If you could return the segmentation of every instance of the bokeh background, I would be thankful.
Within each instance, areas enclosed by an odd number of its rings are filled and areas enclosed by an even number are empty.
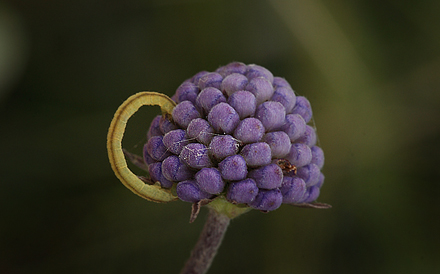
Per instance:
[[[314,210],[285,206],[269,214],[253,211],[233,220],[209,273],[440,273],[440,167],[440,1],[378,1],[215,0],[211,1],[145,0],[108,1],[96,0],[59,1],[2,0],[0,6],[0,273],[178,273],[197,239],[206,217],[206,208],[194,223],[189,224],[190,205],[186,203],[155,204],[141,199],[123,187],[111,171],[106,152],[106,133],[113,114],[124,99],[139,91],[152,90],[172,95],[181,82],[202,70],[211,71],[232,61],[258,64],[287,79],[298,94],[306,96],[311,102],[321,144],[327,157],[324,172],[327,178],[318,201],[333,204],[331,210]],[[123,146],[134,153],[140,153],[151,117],[159,113],[159,108],[144,108],[130,121]]]

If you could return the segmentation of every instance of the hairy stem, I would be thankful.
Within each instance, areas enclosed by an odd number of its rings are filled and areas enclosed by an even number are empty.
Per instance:
[[[230,218],[223,214],[219,213],[215,210],[210,208],[208,218],[197,242],[191,253],[190,257],[186,263],[180,274],[202,274],[207,272],[215,256],[224,236],[230,221]]]

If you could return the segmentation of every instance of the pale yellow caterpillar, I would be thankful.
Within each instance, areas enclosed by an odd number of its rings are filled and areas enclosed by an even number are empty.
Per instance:
[[[116,175],[123,184],[134,193],[150,201],[162,203],[172,201],[177,199],[177,196],[173,195],[170,190],[161,188],[159,184],[150,185],[145,183],[134,174],[131,171],[128,167],[122,148],[122,140],[128,119],[142,106],[147,105],[155,105],[160,106],[163,114],[167,115],[171,115],[172,111],[176,104],[176,103],[167,96],[163,94],[155,92],[140,92],[131,96],[119,107],[114,116],[109,129],[107,139],[107,146],[108,154],[111,166]]]

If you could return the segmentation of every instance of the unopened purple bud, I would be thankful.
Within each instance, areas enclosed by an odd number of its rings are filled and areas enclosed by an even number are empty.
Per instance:
[[[249,144],[243,147],[242,152],[241,150],[240,155],[242,155],[246,162],[249,167],[256,167],[260,166],[267,165],[271,162],[271,150],[268,144],[263,142],[257,142],[259,143],[255,143]]]
[[[310,203],[316,200],[318,197],[320,193],[320,188],[315,186],[310,186],[312,187],[307,188],[307,190],[301,202],[304,203]]]
[[[197,119],[192,120],[188,126],[187,131],[188,137],[193,138],[207,146],[211,141],[213,137],[214,130],[207,120],[201,118],[197,118]]]
[[[224,180],[230,181],[234,181],[241,180],[245,179],[248,173],[245,159],[242,156],[238,155],[234,155],[226,158],[221,162],[218,165],[219,170]]]
[[[161,176],[162,176],[161,165],[163,163],[159,162],[154,162],[156,163],[153,163],[148,166],[148,170],[150,177],[150,178],[153,182],[157,182],[159,181]]]
[[[170,188],[173,186],[173,182],[168,180],[163,176],[161,167],[162,165],[162,163],[161,162],[158,162],[151,164],[148,166],[148,170],[152,181],[155,182],[159,182],[162,187],[165,188]]]
[[[147,133],[147,140],[154,136],[159,136],[163,135],[162,131],[160,129],[160,121],[162,117],[161,115],[157,115],[152,121],[150,125],[149,129]]]
[[[226,99],[222,92],[218,89],[213,87],[209,87],[204,89],[199,93],[199,94],[196,100],[197,106],[201,109],[202,109],[205,114],[208,114],[211,109],[217,104],[222,102],[226,102]]]
[[[147,143],[146,143],[143,148],[143,158],[144,162],[148,165],[153,163],[156,162],[151,156],[148,152],[147,147]]]
[[[260,189],[272,189],[280,187],[283,180],[283,172],[281,168],[276,164],[271,164],[255,169],[249,172],[248,177],[254,179],[257,185]]]
[[[221,81],[222,83],[223,78],[220,74],[215,72],[211,72],[211,73],[206,74],[201,77],[198,83],[199,88],[202,90],[208,87],[214,87],[218,89],[220,89]]]
[[[240,121],[234,132],[234,137],[241,141],[243,143],[252,143],[260,141],[264,134],[265,130],[265,129],[263,125],[259,119],[253,118],[247,118],[241,121]]]
[[[301,178],[305,181],[307,187],[313,186],[317,184],[319,180],[320,172],[320,170],[318,166],[314,164],[308,164],[308,165],[301,167],[298,168],[297,172],[297,176]]]
[[[164,135],[163,140],[164,145],[165,145],[168,150],[169,151],[174,154],[179,155],[183,147],[189,143],[189,141],[187,140],[185,131],[181,129],[177,129],[171,131]]]
[[[178,128],[173,122],[167,119],[162,117],[160,120],[159,126],[162,133],[163,134],[165,134],[172,130],[174,130]]]
[[[257,195],[259,190],[254,180],[249,178],[248,178],[241,181],[235,182],[230,183],[227,192],[226,197],[229,202],[236,204],[248,204],[250,203],[254,200]]]
[[[298,177],[289,177],[285,176],[283,179],[282,186],[281,184],[280,190],[282,194],[283,198],[283,203],[288,204],[299,203],[302,199],[306,192],[306,186],[304,180]]]
[[[213,138],[209,146],[209,152],[210,154],[215,160],[220,161],[226,158],[226,157],[234,155],[238,153],[240,145],[239,144],[238,140],[233,137],[230,135],[218,135]]]
[[[233,107],[226,103],[219,103],[213,107],[208,115],[208,120],[211,124],[215,131],[219,133],[224,132],[222,133],[230,134],[234,131],[240,120],[239,116]]]
[[[266,78],[260,77],[259,77],[251,79],[245,89],[251,92],[256,98],[257,105],[258,105],[268,100],[273,96],[274,90],[272,84]]]
[[[152,136],[148,141],[146,145],[146,148],[149,154],[153,159],[157,161],[161,161],[163,160],[170,155],[170,154],[167,149],[163,142],[163,136]]]
[[[225,77],[233,73],[236,73],[245,74],[247,70],[247,65],[243,63],[239,62],[233,62],[229,64],[221,67],[216,70],[216,72],[220,74],[224,77]]]
[[[283,197],[280,190],[278,189],[264,190],[266,189],[260,189],[258,194],[254,200],[254,201],[249,204],[251,207],[259,210],[266,211],[272,211],[280,207],[282,203],[283,199]]]
[[[180,159],[184,162],[190,167],[197,169],[200,169],[204,167],[211,167],[212,163],[210,159],[208,154],[208,150],[206,146],[202,144],[198,143],[191,143],[183,147],[183,148],[179,156]]]
[[[316,164],[321,170],[324,164],[324,155],[323,151],[320,147],[316,146],[312,146],[314,147],[311,147],[312,157],[311,163]]]
[[[261,66],[253,64],[249,65],[248,66],[248,70],[246,74],[249,80],[253,79],[257,77],[263,77],[268,80],[272,85],[274,78],[274,77],[272,73],[267,69]]]
[[[286,116],[285,123],[282,127],[282,130],[287,133],[291,141],[292,142],[293,142],[299,138],[305,133],[306,128],[306,124],[303,118],[298,114],[289,114],[287,115]]]
[[[255,96],[250,92],[245,90],[241,90],[234,93],[228,98],[228,102],[237,112],[241,120],[242,119],[243,119],[250,116],[254,116],[257,104]]]
[[[280,102],[285,108],[286,113],[290,113],[294,107],[296,103],[296,96],[291,88],[285,87],[277,87],[274,92],[274,93],[271,98],[272,101]]]
[[[194,203],[199,201],[203,199],[208,199],[213,196],[212,195],[201,190],[197,184],[195,180],[188,180],[177,183],[177,189],[176,187],[177,196],[183,201]]]
[[[176,123],[181,127],[186,129],[189,124],[193,119],[200,118],[201,116],[200,114],[192,102],[188,101],[183,101],[176,105],[173,110],[172,113],[173,118]]]
[[[245,76],[241,74],[235,73],[233,73],[224,78],[221,85],[221,89],[226,95],[230,96],[234,93],[241,90],[244,90],[248,83],[248,78]]]
[[[174,102],[179,103],[180,101],[179,102],[177,94],[174,94],[171,98]]]
[[[262,141],[268,143],[271,149],[272,158],[282,158],[284,157],[290,152],[291,144],[289,137],[285,132],[281,131],[277,131],[275,132],[269,132],[264,135],[262,139]]]
[[[202,71],[198,73],[191,78],[190,81],[197,86],[198,86],[198,85],[200,78],[207,74],[211,73],[207,71]]]
[[[279,129],[284,125],[286,112],[284,107],[281,103],[272,101],[267,101],[258,106],[256,112],[255,116],[261,121],[266,131],[270,131]]]
[[[305,97],[301,96],[297,96],[296,99],[296,104],[291,113],[293,114],[297,114],[301,115],[304,119],[307,124],[311,119],[312,117],[312,111],[310,103]]]
[[[302,143],[293,143],[291,147],[290,151],[286,158],[291,164],[296,166],[297,167],[301,167],[306,165],[310,163],[311,161],[312,155],[310,147]]]
[[[199,88],[196,85],[191,82],[184,82],[177,88],[176,92],[179,102],[187,101],[191,101],[194,105],[199,92]]]
[[[284,78],[280,77],[274,77],[273,84],[274,87],[285,87],[290,89],[293,90],[291,86]]]
[[[316,131],[315,130],[312,126],[306,125],[306,129],[302,136],[296,140],[296,142],[301,143],[303,143],[311,147],[315,145],[317,141]]]
[[[222,192],[224,188],[225,184],[218,169],[216,168],[204,168],[197,172],[195,176],[195,180],[196,180],[198,185],[202,191],[212,194],[218,194]]]
[[[186,180],[192,178],[194,174],[193,173],[177,156],[173,155],[171,155],[164,160],[161,167],[162,169],[162,173],[166,179],[170,180],[175,182],[178,181]]]
[[[322,174],[324,173],[320,173],[319,179],[317,185],[316,183],[315,187],[321,188],[324,182],[325,178],[326,177]]]

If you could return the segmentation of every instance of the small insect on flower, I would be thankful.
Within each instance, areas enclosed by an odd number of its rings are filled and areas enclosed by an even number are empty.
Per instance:
[[[296,176],[297,170],[296,166],[292,165],[287,159],[278,159],[275,161],[278,166],[282,169],[284,174],[292,173],[291,174]]]

